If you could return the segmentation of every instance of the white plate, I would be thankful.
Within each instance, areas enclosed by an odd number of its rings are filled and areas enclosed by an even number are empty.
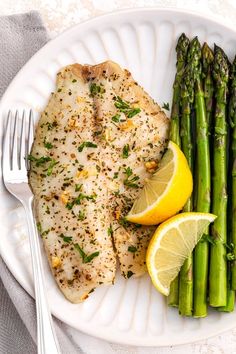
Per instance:
[[[64,65],[76,62],[93,64],[101,62],[109,58],[130,69],[135,78],[160,104],[171,101],[173,80],[175,69],[175,51],[176,39],[184,31],[190,38],[198,34],[200,41],[207,41],[211,46],[215,42],[224,48],[231,59],[236,50],[236,31],[215,21],[182,11],[151,9],[139,9],[119,12],[96,18],[71,28],[47,44],[26,64],[13,81],[4,95],[0,106],[1,124],[9,108],[27,109],[32,108],[38,112],[43,109],[48,99],[50,92],[54,90],[56,72]],[[104,339],[125,344],[148,346],[157,346],[181,344],[206,338],[236,326],[236,313],[224,314],[212,311],[206,319],[184,319],[179,316],[177,309],[167,308],[165,299],[155,290],[147,275],[137,280],[131,278],[128,282],[118,275],[115,286],[98,288],[85,303],[77,305],[69,303],[59,291],[52,277],[45,259],[44,260],[48,297],[53,314],[61,320],[79,330]],[[10,197],[1,183],[0,188],[1,207],[0,214],[1,218],[0,233],[1,237],[0,250],[2,257],[20,284],[32,295],[33,285],[30,263],[30,256],[24,212],[14,198]],[[3,126],[0,131],[3,135]]]

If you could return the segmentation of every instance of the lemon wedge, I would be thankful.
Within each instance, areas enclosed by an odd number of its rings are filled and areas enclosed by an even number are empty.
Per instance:
[[[128,221],[139,224],[148,225],[155,225],[160,223],[179,212],[183,207],[190,196],[193,188],[193,181],[191,172],[184,154],[176,144],[170,141],[166,152],[165,152],[157,170],[146,182],[137,199],[134,203],[129,213],[126,217]]]
[[[154,285],[161,294],[168,296],[171,282],[177,275],[186,258],[189,257],[197,243],[201,238],[208,225],[215,220],[216,216],[209,213],[187,212],[189,213],[183,213],[176,215],[159,225],[151,240],[147,251],[146,260],[148,271]]]

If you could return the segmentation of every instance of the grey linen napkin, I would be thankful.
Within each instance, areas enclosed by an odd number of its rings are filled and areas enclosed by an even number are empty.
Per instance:
[[[36,341],[36,317],[34,300],[30,297],[11,274],[0,256],[0,354],[33,354],[37,352],[35,343]],[[42,22],[40,15],[34,11],[24,14],[0,17],[0,98],[10,82],[19,70],[37,50],[39,50],[49,39],[47,32]],[[82,352],[68,333],[65,325],[58,320],[54,319],[54,322],[61,348],[63,354],[67,354],[82,353]]]

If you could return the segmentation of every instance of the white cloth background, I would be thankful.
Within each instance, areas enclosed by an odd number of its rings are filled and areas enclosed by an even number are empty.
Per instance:
[[[223,18],[227,22],[236,25],[236,0],[134,0],[33,0],[29,1],[21,0],[0,0],[0,16],[23,12],[31,10],[38,10],[41,14],[51,37],[62,31],[72,25],[97,15],[123,8],[137,7],[164,6],[190,9],[199,13],[207,13]],[[180,354],[184,353],[193,354],[232,354],[236,353],[236,329],[225,333],[219,336],[200,342],[189,345],[161,348],[142,348],[130,347],[113,344],[87,336],[65,325],[62,327],[74,343],[81,347],[84,353],[89,354],[161,354]],[[16,353],[33,354],[33,343],[29,341],[27,349],[23,347],[17,352],[9,347],[9,354]],[[20,319],[15,312],[11,312],[12,320],[16,325]],[[25,336],[27,329],[23,327],[20,336]],[[12,326],[12,335],[8,342],[10,342],[14,336],[14,326]],[[11,306],[7,301],[4,306],[5,309]],[[0,294],[5,290],[0,286]],[[74,354],[70,351],[62,354]],[[24,314],[20,314],[24,321]],[[5,325],[0,322],[1,327]],[[7,354],[7,350],[5,352],[0,354]],[[0,307],[0,311],[4,310]]]

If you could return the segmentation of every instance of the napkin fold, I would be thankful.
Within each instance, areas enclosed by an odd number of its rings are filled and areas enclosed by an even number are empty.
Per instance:
[[[42,22],[40,15],[37,12],[33,11],[29,13],[9,16],[1,16],[0,19],[0,98],[10,82],[22,66],[28,61],[30,57],[42,47],[49,39],[47,32]]]
[[[35,302],[21,286],[9,271],[4,262],[0,256],[0,354],[32,354],[37,353],[36,342],[36,319]],[[40,16],[35,10],[29,13],[16,15],[0,17],[0,98],[10,82],[22,66],[28,61],[30,57],[42,47],[49,39],[47,32],[43,24]],[[78,354],[82,352],[69,333],[65,324],[54,318],[54,323],[61,348],[62,354]]]

